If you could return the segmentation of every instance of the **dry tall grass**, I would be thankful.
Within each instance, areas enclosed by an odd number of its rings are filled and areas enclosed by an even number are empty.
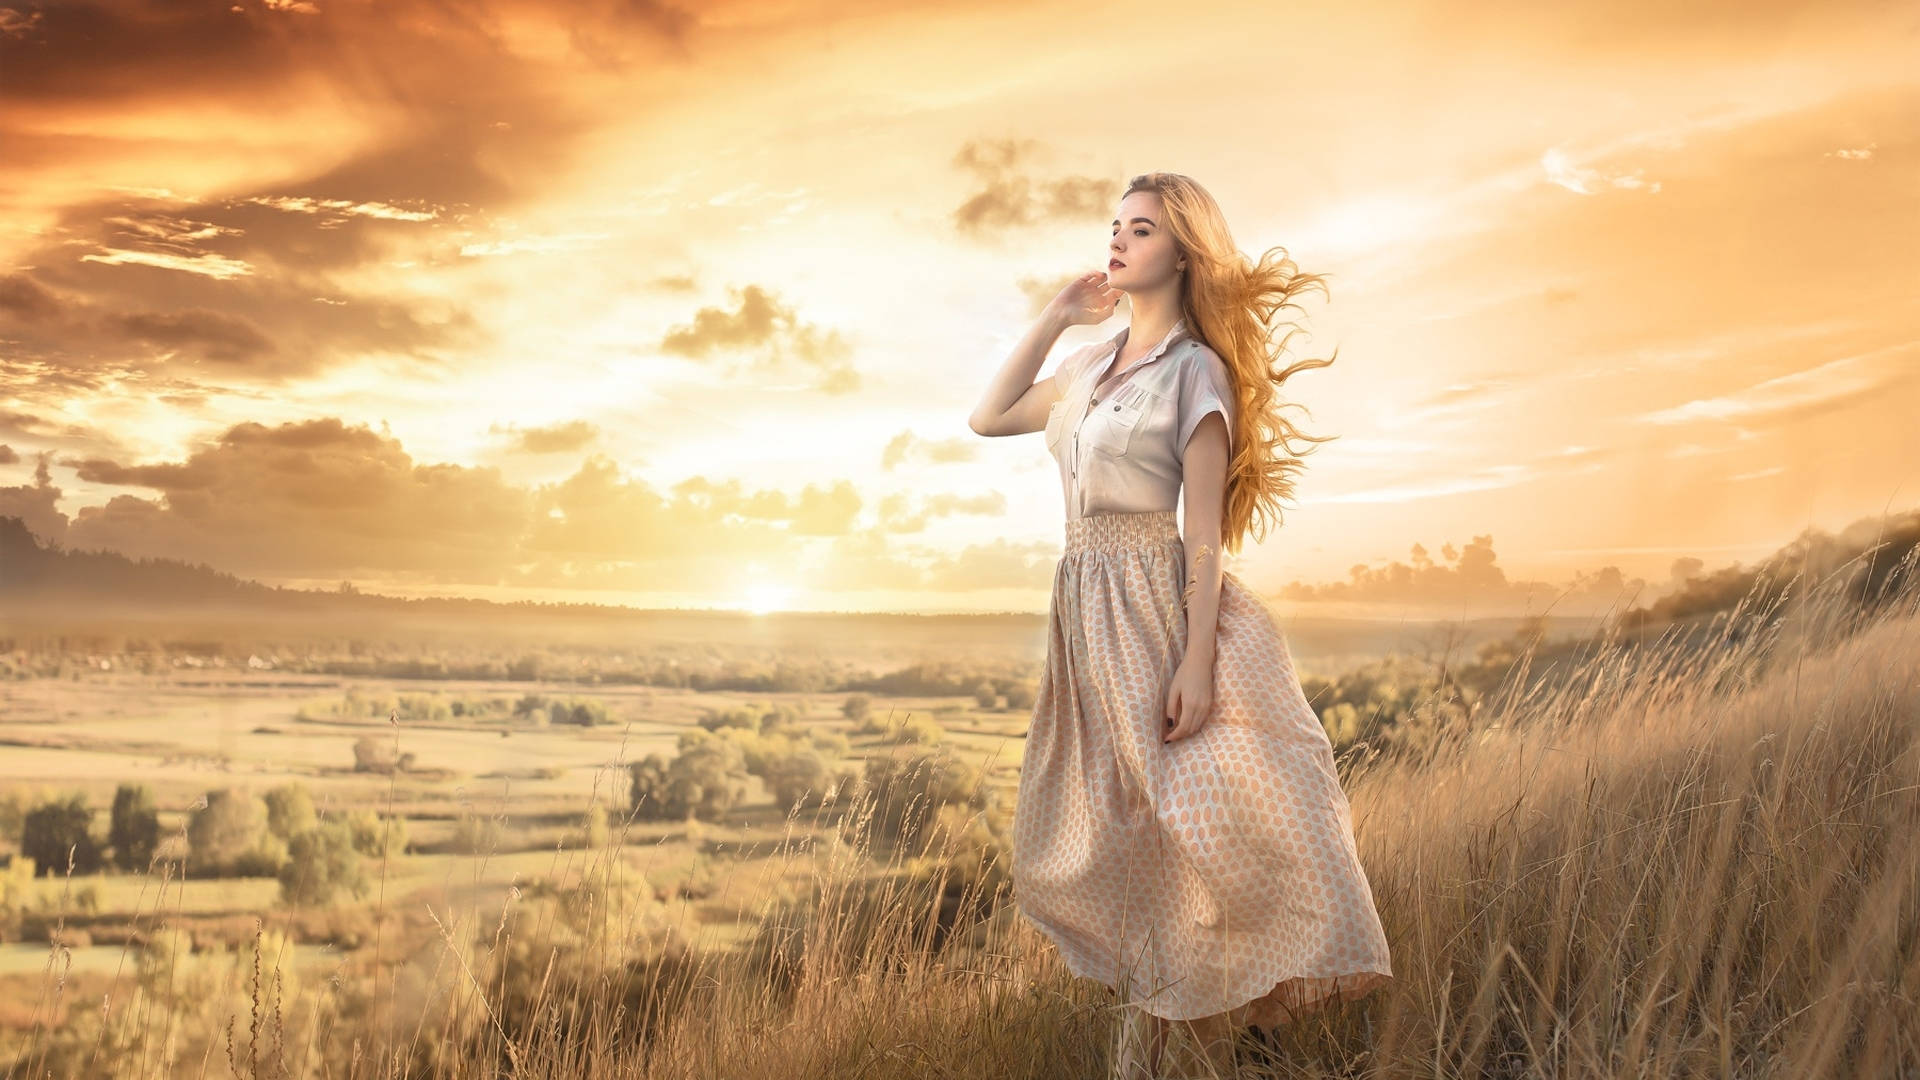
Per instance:
[[[1901,593],[1862,607],[1833,579],[1648,642],[1597,641],[1577,668],[1515,674],[1515,693],[1418,760],[1346,761],[1362,856],[1393,948],[1396,983],[1283,1031],[1247,1031],[1239,1047],[1244,1076],[1883,1077],[1920,1075],[1920,760],[1920,588],[1909,564]],[[739,953],[689,951],[612,849],[586,859],[568,888],[508,896],[498,910],[433,911],[431,932],[411,947],[397,930],[335,982],[273,993],[272,964],[233,962],[227,986],[245,990],[231,1028],[200,1018],[230,1000],[211,990],[195,1000],[146,988],[72,1013],[59,1031],[44,1026],[8,1076],[73,1075],[732,1077],[1102,1077],[1110,1055],[1110,992],[1070,978],[1048,944],[996,898],[1004,861],[959,847],[918,856],[870,849],[859,806],[827,805],[814,824],[838,823],[853,842],[795,846],[816,887],[766,912],[759,934]]]

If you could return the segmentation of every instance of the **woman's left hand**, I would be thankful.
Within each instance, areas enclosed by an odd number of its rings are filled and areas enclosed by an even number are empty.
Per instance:
[[[1196,733],[1209,717],[1213,702],[1212,667],[1211,657],[1201,658],[1188,656],[1179,666],[1172,680],[1167,707],[1167,717],[1172,728],[1163,735],[1163,743],[1169,743]]]

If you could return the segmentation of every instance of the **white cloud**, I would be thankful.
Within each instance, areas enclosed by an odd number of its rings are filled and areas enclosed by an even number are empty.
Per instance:
[[[1578,166],[1565,151],[1555,148],[1547,151],[1542,155],[1541,162],[1547,180],[1580,194],[1595,194],[1600,189],[1608,185],[1619,188],[1646,190],[1649,194],[1658,192],[1662,186],[1659,181],[1648,181],[1643,178],[1641,169],[1609,176],[1594,168]]]
[[[1907,373],[1881,363],[1886,356],[1912,350],[1920,341],[1912,341],[1834,360],[1806,369],[1778,376],[1733,393],[1695,400],[1639,416],[1642,422],[1661,424],[1685,423],[1701,420],[1724,420],[1753,415],[1772,413],[1842,397],[1865,390]]]

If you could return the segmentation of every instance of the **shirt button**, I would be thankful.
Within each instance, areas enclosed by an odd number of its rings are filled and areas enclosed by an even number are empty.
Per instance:
[[[1121,406],[1116,403],[1113,407],[1114,411],[1119,411]]]

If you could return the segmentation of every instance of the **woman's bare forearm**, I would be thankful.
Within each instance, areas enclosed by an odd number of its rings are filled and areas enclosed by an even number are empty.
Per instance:
[[[1210,660],[1215,653],[1220,597],[1223,585],[1223,570],[1219,554],[1220,524],[1217,513],[1211,523],[1189,518],[1183,525],[1183,547],[1187,555],[1186,580],[1184,596],[1188,629],[1187,655]]]
[[[1183,599],[1188,627],[1187,654],[1210,664],[1215,651],[1218,615],[1224,572],[1220,550],[1223,526],[1228,448],[1228,438],[1224,422],[1214,414],[1204,418],[1189,443],[1183,465],[1184,510],[1181,535],[1186,559]]]
[[[990,380],[984,395],[969,418],[969,426],[974,432],[984,435],[1013,434],[1002,429],[1003,420],[1008,412],[1034,384],[1036,374],[1060,336],[1073,322],[1049,306],[1022,337],[1001,367]]]

